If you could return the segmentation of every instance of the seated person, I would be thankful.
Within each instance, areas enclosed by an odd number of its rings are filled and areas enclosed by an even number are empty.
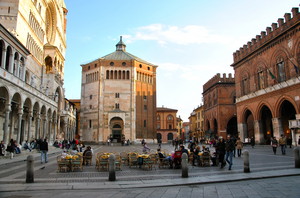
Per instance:
[[[200,146],[196,146],[196,148],[194,150],[193,154],[193,158],[192,165],[195,166],[195,162],[197,159],[199,165],[199,160],[200,160],[199,156],[200,150]]]
[[[31,153],[31,149],[29,144],[27,140],[26,140],[23,145],[23,147],[25,150],[29,150]]]
[[[177,169],[181,168],[181,161],[182,151],[175,151],[174,158],[173,157],[174,168]]]
[[[173,161],[171,156],[166,156],[162,153],[160,149],[157,149],[160,162],[161,161],[165,161],[169,163],[171,169],[172,167],[173,169]]]
[[[86,150],[83,152],[83,164],[86,165],[88,164],[88,160],[86,159],[91,159],[92,157],[92,150],[90,146],[87,146]]]

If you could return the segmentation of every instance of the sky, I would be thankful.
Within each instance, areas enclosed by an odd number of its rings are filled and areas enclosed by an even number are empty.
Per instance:
[[[80,99],[81,93],[81,65],[97,59],[115,51],[115,46],[119,40],[120,36],[123,36],[123,42],[127,45],[126,51],[146,61],[158,66],[157,73],[157,105],[178,110],[177,116],[179,116],[186,122],[194,109],[203,104],[202,99],[203,85],[217,73],[234,74],[234,69],[230,66],[233,62],[233,53],[253,38],[272,24],[277,22],[278,18],[284,18],[284,13],[291,13],[292,7],[299,7],[300,1],[294,0],[175,0],[65,0],[68,11],[67,20],[67,48],[65,64],[65,74],[64,87],[66,91],[66,99]]]

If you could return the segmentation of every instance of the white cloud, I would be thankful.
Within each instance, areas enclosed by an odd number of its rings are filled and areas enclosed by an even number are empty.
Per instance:
[[[136,40],[150,40],[158,42],[161,45],[171,44],[172,43],[180,45],[198,44],[209,43],[229,43],[231,39],[229,39],[224,36],[216,34],[211,31],[207,28],[203,26],[193,25],[189,25],[181,27],[177,26],[172,26],[160,24],[151,24],[151,25],[139,27],[135,29],[133,35],[127,35],[123,37],[127,39],[128,43],[132,42]]]

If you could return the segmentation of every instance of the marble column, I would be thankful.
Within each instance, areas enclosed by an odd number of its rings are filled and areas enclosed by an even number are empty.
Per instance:
[[[10,143],[9,142],[9,136],[8,132],[9,133],[8,129],[9,121],[10,121],[9,116],[11,112],[11,106],[10,101],[7,105],[6,103],[5,118],[4,130],[3,139],[6,144]]]
[[[21,135],[21,126],[22,122],[23,108],[20,108],[18,112],[18,129],[17,136],[16,140],[17,138],[17,143],[20,143]]]
[[[8,71],[11,73],[13,73],[14,57],[13,54],[13,49],[12,51],[9,58],[9,66]]]
[[[247,128],[245,123],[238,123],[238,128],[239,136],[241,140],[241,141],[245,142],[245,137],[246,139],[249,135],[247,133]]]
[[[263,143],[264,141],[264,137],[261,131],[262,129],[262,124],[260,120],[254,120],[254,130],[255,138],[255,142],[259,143]]]
[[[32,113],[30,110],[28,114],[28,118],[27,125],[28,123],[27,139],[29,143],[31,139],[31,127],[32,117]]]
[[[49,119],[48,126],[48,135],[47,136],[49,140],[49,144],[51,142],[52,144],[52,137],[54,136],[51,135],[52,131],[52,119]]]
[[[54,142],[56,140],[57,128],[57,120],[55,117],[53,121],[54,123],[54,127],[53,138]]]
[[[3,49],[1,49],[2,56],[1,67],[4,68],[5,68],[6,52],[6,50],[3,45]]]
[[[38,139],[40,138],[40,132],[39,134],[40,128],[40,114],[37,114],[36,119],[37,119],[36,123],[37,121],[36,125],[35,134],[35,138]]]
[[[273,135],[278,139],[283,132],[281,120],[280,118],[272,118],[273,131]]]
[[[44,139],[48,137],[46,137],[47,135],[47,118],[46,116],[43,120],[43,130],[42,135],[43,137],[42,138]]]

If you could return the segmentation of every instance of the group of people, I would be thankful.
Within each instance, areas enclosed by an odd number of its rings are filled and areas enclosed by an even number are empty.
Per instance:
[[[286,153],[286,149],[288,144],[289,145],[291,149],[292,141],[292,139],[291,138],[287,138],[282,134],[280,138],[279,139],[278,141],[275,136],[271,138],[271,145],[274,155],[276,155],[277,151],[277,147],[280,147],[281,149],[282,156],[283,155],[287,154]],[[299,135],[298,145],[300,145],[300,137]]]

